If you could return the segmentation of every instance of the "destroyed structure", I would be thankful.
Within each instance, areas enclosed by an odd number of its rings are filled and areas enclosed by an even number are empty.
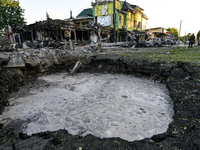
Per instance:
[[[95,33],[97,36],[97,30],[99,25],[103,27],[102,32],[103,42],[107,43],[118,42],[123,42],[127,41],[128,35],[140,34],[140,40],[144,40],[140,44],[140,46],[154,46],[155,42],[152,42],[152,44],[145,44],[145,31],[149,31],[145,28],[148,18],[143,12],[145,10],[136,5],[132,5],[125,1],[121,1],[117,0],[113,1],[109,0],[97,0],[91,2],[92,8],[85,9],[75,18],[72,17],[72,10],[70,13],[70,19],[60,20],[56,19],[56,20],[49,19],[45,21],[40,21],[33,24],[13,27],[11,31],[7,32],[7,38],[11,44],[15,42],[14,35],[18,35],[20,40],[19,44],[25,43],[30,47],[38,48],[48,46],[55,48],[57,48],[64,44],[64,33],[66,29],[66,26],[69,26],[71,30],[71,39],[74,45],[86,45],[95,41],[97,41],[97,37],[93,37]],[[132,44],[128,44],[133,46],[136,42],[132,42]],[[160,34],[155,33],[159,36]],[[162,35],[165,33],[161,33]],[[134,41],[134,37],[132,40]]]
[[[49,44],[49,42],[59,42],[63,41],[64,36],[64,32],[66,28],[66,24],[70,26],[72,32],[71,36],[73,43],[78,45],[86,43],[90,40],[91,31],[95,34],[98,23],[103,26],[102,37],[108,39],[104,42],[114,42],[114,40],[118,42],[122,41],[126,41],[126,36],[127,38],[128,33],[136,33],[134,32],[144,33],[146,26],[146,22],[148,19],[144,13],[143,14],[143,9],[136,5],[132,5],[125,1],[114,0],[115,2],[108,0],[95,0],[95,2],[91,2],[92,8],[84,9],[76,18],[72,18],[72,13],[70,19],[60,20],[54,20],[40,21],[33,24],[28,25],[20,26],[13,28],[13,33],[20,35],[20,43],[28,41],[32,42],[34,41],[43,42],[44,46]]]

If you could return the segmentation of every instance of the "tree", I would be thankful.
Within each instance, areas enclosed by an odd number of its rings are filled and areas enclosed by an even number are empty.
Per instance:
[[[184,42],[184,36],[180,36],[180,41]]]
[[[189,40],[192,35],[191,33],[188,33],[186,36],[188,40]]]
[[[188,38],[189,37],[193,35],[190,33],[187,34]]]
[[[52,20],[47,12],[46,13],[46,18],[47,22],[48,20]]]
[[[7,28],[9,24],[11,27],[15,26],[25,24],[24,18],[23,16],[24,10],[20,7],[19,2],[20,1],[10,0],[0,0],[0,30]]]
[[[178,30],[176,28],[172,27],[172,28],[165,29],[168,31],[173,33],[176,39],[178,39]]]

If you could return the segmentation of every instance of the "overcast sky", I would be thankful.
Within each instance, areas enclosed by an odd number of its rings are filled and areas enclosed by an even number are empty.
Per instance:
[[[147,22],[147,28],[164,27],[164,28],[173,27],[177,28],[179,31],[181,19],[182,21],[181,27],[181,36],[190,33],[195,33],[195,37],[200,28],[199,11],[198,12],[199,6],[199,0],[161,0],[125,0],[132,4],[137,5],[144,9],[144,13],[146,14],[149,19]],[[73,16],[76,17],[83,9],[87,8],[91,8],[91,0],[19,0],[21,6],[25,11],[25,18],[28,24],[34,23],[34,22],[46,19],[46,11],[49,15],[52,19],[65,19],[70,17],[70,10],[72,10]]]

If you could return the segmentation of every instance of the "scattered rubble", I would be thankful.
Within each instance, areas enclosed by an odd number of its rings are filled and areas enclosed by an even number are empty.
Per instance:
[[[66,30],[66,26],[69,26],[71,29],[71,36],[72,42],[74,46],[86,46],[86,49],[95,47],[97,44],[97,31],[98,25],[92,22],[89,24],[81,26],[83,27],[78,27],[68,21],[58,20],[53,20],[49,19],[51,20],[38,22],[29,25],[19,26],[13,28],[13,35],[18,35],[20,39],[20,44],[18,45],[14,43],[10,43],[6,40],[6,36],[0,38],[0,52],[19,51],[22,49],[30,49],[28,48],[37,49],[41,49],[47,47],[47,48],[62,49],[64,48],[64,31]],[[146,47],[163,46],[162,42],[155,39],[149,38],[145,40],[145,36],[146,36],[145,32],[134,30],[131,32],[123,28],[118,31],[120,38],[117,39],[117,43],[113,41],[114,37],[114,30],[111,28],[108,29],[103,27],[102,32],[102,47],[115,46],[121,46],[134,49],[136,47]],[[135,36],[137,32],[140,36],[140,40],[137,44]],[[128,41],[128,35],[132,35],[130,41]]]

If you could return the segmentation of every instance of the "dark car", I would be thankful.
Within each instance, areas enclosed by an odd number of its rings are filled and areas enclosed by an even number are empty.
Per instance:
[[[176,41],[172,41],[172,45],[175,45],[176,43]]]
[[[173,42],[171,40],[167,40],[166,39],[165,44],[171,44]]]
[[[173,45],[177,42],[175,42],[171,40],[166,40],[165,43],[168,44]]]

